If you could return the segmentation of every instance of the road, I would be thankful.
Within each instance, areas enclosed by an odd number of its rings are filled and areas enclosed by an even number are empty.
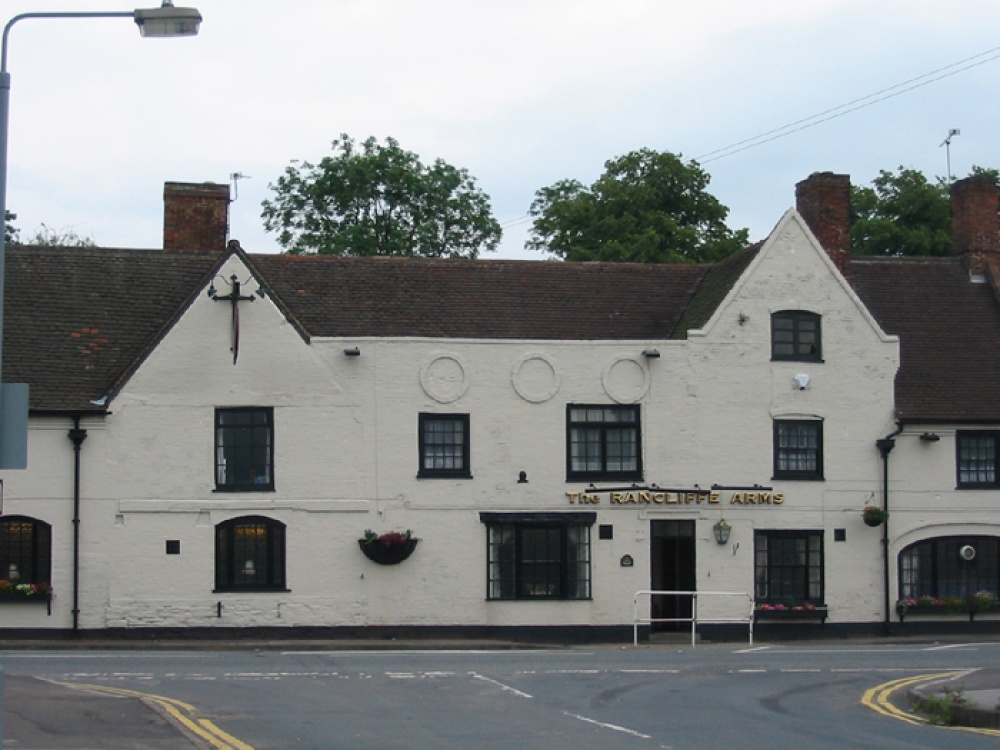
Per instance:
[[[219,730],[203,747],[273,750],[287,748],[399,750],[431,749],[604,750],[709,750],[889,748],[975,749],[1000,747],[1000,737],[919,725],[881,714],[862,702],[864,691],[900,678],[1000,666],[1000,643],[856,643],[843,641],[756,646],[736,645],[608,647],[536,650],[456,651],[299,651],[294,649],[250,651],[0,651],[9,684],[28,677],[158,697],[165,716],[172,707]]]

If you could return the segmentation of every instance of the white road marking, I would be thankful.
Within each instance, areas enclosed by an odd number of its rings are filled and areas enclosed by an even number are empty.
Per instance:
[[[511,692],[520,697],[531,699],[534,697],[527,693],[521,691],[497,681],[474,672],[468,673],[476,679],[490,683],[500,688],[505,691]]]
[[[647,735],[621,726],[598,721],[590,718],[564,711],[563,713],[568,716],[603,728],[627,734],[636,737],[644,739],[651,739],[651,735]]]

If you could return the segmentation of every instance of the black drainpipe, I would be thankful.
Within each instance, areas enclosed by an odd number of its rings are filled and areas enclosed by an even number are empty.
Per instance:
[[[883,629],[886,636],[891,635],[890,571],[888,518],[883,525],[883,570],[884,616]],[[903,428],[898,422],[898,428],[886,436],[876,441],[876,446],[881,454],[883,465],[882,477],[883,481],[882,493],[883,503],[883,508],[888,515],[889,509],[889,455],[896,444],[894,438],[900,434]]]
[[[80,417],[77,415],[73,417],[74,425],[68,432],[68,438],[72,441],[74,450],[73,520],[73,592],[72,629],[74,634],[78,634],[79,622],[79,589],[80,567],[80,509],[81,487],[81,452],[82,444],[87,436],[87,431],[80,426]]]

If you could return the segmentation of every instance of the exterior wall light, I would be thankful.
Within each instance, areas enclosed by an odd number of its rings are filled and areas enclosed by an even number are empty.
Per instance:
[[[924,442],[937,442],[940,440],[940,436],[935,433],[926,432],[920,435],[920,440]]]
[[[346,348],[343,352],[345,356],[350,357],[357,357],[361,355],[360,349],[357,346],[352,348]]]
[[[720,545],[725,545],[729,540],[732,526],[722,517],[712,528],[716,542]]]
[[[661,356],[659,350],[654,348],[650,348],[652,349],[647,349],[642,352],[643,356],[649,359],[659,358]]]

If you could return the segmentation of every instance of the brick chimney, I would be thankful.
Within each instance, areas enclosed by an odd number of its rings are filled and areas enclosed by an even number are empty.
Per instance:
[[[975,176],[954,182],[951,189],[952,241],[955,254],[964,259],[972,276],[982,276],[986,274],[987,264],[996,264],[1000,250],[1000,193],[994,180],[981,176]]]
[[[850,202],[850,176],[824,172],[813,174],[796,185],[796,202],[798,211],[842,274],[850,276],[851,245],[850,232],[851,209]]]
[[[229,186],[215,183],[187,183],[167,182],[164,186],[164,231],[163,246],[167,250],[208,251],[221,251],[225,248],[228,230]]]

